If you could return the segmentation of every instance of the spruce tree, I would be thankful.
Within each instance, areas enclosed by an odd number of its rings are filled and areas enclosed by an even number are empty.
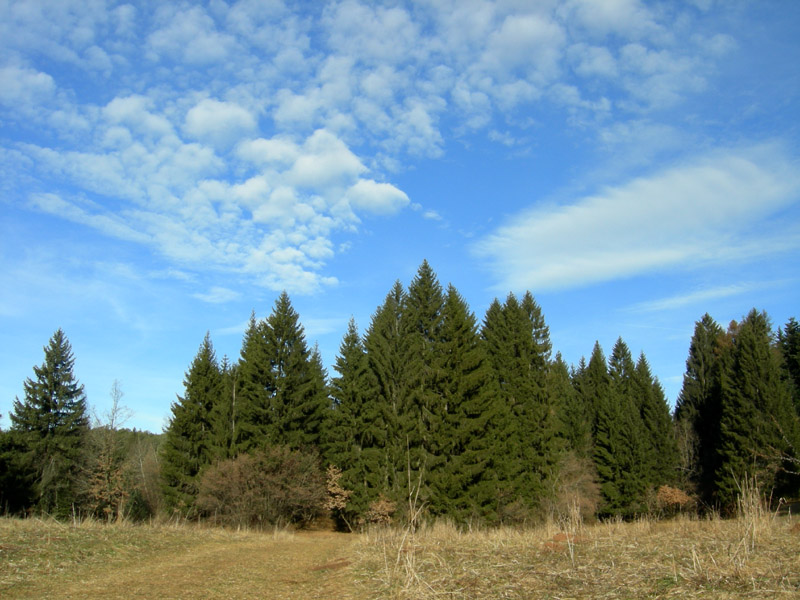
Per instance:
[[[219,450],[215,445],[214,407],[220,402],[224,393],[223,379],[208,332],[184,377],[184,395],[171,405],[171,416],[165,432],[164,444],[162,448],[162,475],[164,496],[168,508],[187,515],[192,514],[197,492],[197,478],[201,470],[219,456]]]
[[[778,331],[778,344],[783,360],[783,367],[784,373],[792,393],[793,403],[797,414],[800,415],[800,325],[794,317],[791,317],[783,329]]]
[[[722,396],[724,333],[721,327],[706,313],[696,324],[691,342],[681,391],[676,404],[675,417],[678,427],[685,439],[682,441],[689,481],[695,485],[702,500],[709,506],[713,504],[719,462],[720,424],[722,405]]]
[[[22,449],[20,464],[21,469],[28,473],[33,482],[33,503],[38,510],[59,516],[67,516],[78,499],[77,480],[82,468],[89,424],[86,408],[86,398],[83,387],[73,375],[74,359],[70,343],[62,330],[58,328],[44,349],[45,359],[43,365],[33,367],[35,377],[24,382],[25,398],[21,401],[16,399],[10,416],[15,442]]]
[[[234,456],[263,446],[268,438],[268,427],[271,419],[270,410],[270,403],[275,387],[273,374],[266,337],[266,322],[256,320],[254,311],[251,315],[243,340],[238,370],[238,389],[237,400],[239,408],[237,412],[239,422],[234,425],[232,443]]]
[[[408,372],[406,342],[402,329],[402,318],[405,301],[405,291],[398,280],[375,312],[365,335],[364,344],[367,355],[370,383],[374,388],[376,409],[385,426],[386,433],[383,443],[380,476],[380,487],[385,496],[395,501],[405,500],[408,490],[408,481],[406,473],[407,441],[402,432],[409,428],[399,423],[408,385]]]
[[[33,474],[24,463],[26,448],[22,445],[19,434],[11,430],[4,431],[0,430],[0,512],[7,515],[23,514],[25,509],[33,505]]]
[[[679,460],[677,442],[668,403],[660,382],[653,376],[643,351],[636,364],[634,379],[635,396],[638,400],[642,422],[644,426],[646,462],[649,466],[647,483],[650,487],[657,488],[663,485],[675,485]]]
[[[216,453],[216,457],[222,460],[235,457],[235,445],[239,424],[239,413],[241,409],[237,400],[239,389],[239,364],[231,364],[227,356],[223,356],[220,368],[222,379],[222,388],[219,400],[212,408],[213,444]]]
[[[265,321],[258,322],[253,314],[245,336],[239,370],[240,427],[237,453],[268,445],[284,445],[293,449],[318,450],[321,442],[321,432],[329,404],[326,383],[326,375],[317,351],[308,349],[302,325],[287,293],[283,292],[276,301],[272,311]]]
[[[491,401],[490,374],[484,348],[479,338],[476,318],[454,286],[450,285],[446,291],[442,314],[439,349],[441,374],[439,388],[441,395],[441,425],[436,434],[436,449],[444,460],[440,468],[431,473],[430,481],[434,511],[460,521],[476,518],[494,518],[495,481],[491,474],[493,466],[490,450]]]
[[[399,407],[397,434],[407,442],[406,458],[408,486],[421,486],[421,497],[435,513],[442,510],[440,499],[432,498],[427,483],[437,470],[443,466],[445,459],[440,446],[447,441],[442,438],[445,415],[444,401],[442,395],[442,356],[440,345],[444,301],[441,286],[427,261],[423,261],[408,288],[402,309],[401,332],[406,370],[406,389]]]
[[[342,471],[341,486],[352,493],[343,512],[351,524],[366,513],[370,503],[376,499],[382,490],[380,476],[387,433],[383,414],[378,403],[365,349],[354,320],[351,319],[339,350],[334,367],[338,375],[332,379],[330,388],[333,401],[325,437],[325,457],[328,462],[338,467]]]
[[[628,346],[619,338],[610,356],[608,371],[609,385],[597,398],[595,441],[594,455],[604,501],[603,512],[610,515],[632,516],[643,510],[649,468],[644,439],[645,433],[638,404],[635,398],[634,375],[635,367]]]
[[[497,456],[498,491],[501,505],[506,504],[505,512],[528,512],[540,508],[542,500],[552,491],[552,482],[556,477],[562,449],[559,433],[559,426],[553,400],[547,389],[547,382],[551,348],[548,329],[538,306],[530,293],[526,293],[521,304],[512,293],[501,307],[496,300],[488,309],[482,331],[482,336],[493,373],[493,385],[496,391],[495,410],[497,415],[495,452]]]
[[[592,441],[592,418],[584,399],[579,390],[579,384],[574,383],[579,380],[581,371],[576,371],[572,373],[559,352],[557,354],[550,371],[548,386],[555,398],[558,411],[562,434],[566,441],[568,450],[572,451],[577,458],[584,458],[591,455]],[[582,358],[582,369],[586,368]]]
[[[794,465],[798,438],[798,417],[791,404],[790,392],[786,380],[782,377],[780,357],[773,347],[773,334],[768,316],[753,309],[731,332],[733,342],[723,384],[719,450],[720,464],[716,482],[719,501],[723,508],[730,510],[734,505],[741,484],[745,477],[756,477],[763,492],[774,491],[778,495],[795,493],[799,484]]]

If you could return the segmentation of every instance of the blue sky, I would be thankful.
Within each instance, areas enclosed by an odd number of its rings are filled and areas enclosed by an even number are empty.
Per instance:
[[[237,359],[248,315],[267,316],[281,290],[288,290],[311,345],[317,342],[329,372],[351,315],[363,330],[396,279],[407,285],[423,259],[463,294],[480,320],[493,298],[531,290],[542,307],[555,347],[571,364],[588,355],[597,339],[608,353],[620,335],[635,354],[644,351],[672,402],[678,394],[694,323],[707,311],[723,326],[755,307],[767,311],[777,326],[798,315],[800,239],[800,1],[710,1],[640,2],[636,0],[343,2],[104,2],[100,0],[27,1],[0,3],[0,424],[7,427],[11,405],[56,328],[64,328],[76,356],[75,371],[97,413],[105,411],[116,379],[133,414],[127,425],[159,431],[207,330],[219,354]]]

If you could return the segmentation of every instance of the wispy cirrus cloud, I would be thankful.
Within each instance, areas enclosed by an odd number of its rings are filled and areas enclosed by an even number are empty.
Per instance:
[[[772,287],[779,284],[779,282],[744,282],[727,285],[697,289],[680,294],[636,304],[628,308],[633,312],[657,312],[678,309],[688,306],[697,305],[706,305],[709,301],[732,297],[748,293],[754,290]]]
[[[194,297],[205,302],[215,304],[221,304],[237,300],[241,297],[241,293],[221,286],[214,286],[207,291],[208,292],[194,294]]]
[[[519,215],[475,244],[475,252],[492,266],[500,288],[546,290],[572,288],[672,268],[684,269],[720,261],[749,260],[753,255],[779,251],[800,245],[793,233],[779,223],[768,228],[764,226],[776,212],[800,202],[800,178],[793,160],[776,147],[758,147],[740,151],[696,157],[692,160],[561,205],[535,209]]]

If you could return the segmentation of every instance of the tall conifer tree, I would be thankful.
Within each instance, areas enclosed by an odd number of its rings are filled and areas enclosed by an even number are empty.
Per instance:
[[[722,393],[724,333],[721,327],[706,313],[696,324],[690,347],[681,391],[676,404],[675,418],[679,429],[688,439],[683,440],[689,473],[689,480],[696,485],[700,496],[707,505],[713,505],[719,460],[718,448],[720,441],[720,423],[722,407]]]
[[[254,312],[250,316],[249,324],[243,340],[238,370],[238,422],[234,425],[232,444],[236,455],[264,445],[268,438],[268,425],[270,421],[270,403],[275,385],[266,339],[266,324],[262,321],[257,321]]]
[[[556,400],[562,432],[567,444],[567,449],[572,450],[578,458],[583,458],[591,455],[592,441],[592,417],[578,388],[574,382],[580,379],[578,372],[571,374],[569,368],[559,352],[557,354],[550,371],[549,387]],[[584,370],[586,363],[582,363]]]
[[[634,376],[634,384],[635,396],[638,400],[645,433],[645,449],[647,456],[646,462],[650,467],[646,474],[648,483],[652,487],[675,484],[678,465],[678,448],[669,407],[661,384],[652,374],[644,353],[641,353],[636,365]]]
[[[493,384],[497,391],[496,402],[497,423],[495,428],[497,456],[498,490],[502,497],[499,504],[521,505],[528,510],[535,509],[552,489],[551,481],[556,477],[561,451],[558,422],[553,401],[547,389],[547,381],[551,349],[548,330],[538,306],[530,293],[526,293],[521,303],[510,293],[502,307],[496,300],[488,309],[482,331],[482,336],[493,372]]]
[[[785,375],[789,383],[792,394],[794,407],[798,415],[800,415],[800,325],[793,316],[778,333],[778,344],[783,360],[783,367]]]
[[[748,476],[756,476],[763,491],[774,489],[778,494],[796,492],[798,483],[794,465],[798,426],[797,415],[792,406],[787,382],[782,376],[779,356],[772,346],[773,334],[768,316],[754,309],[731,331],[733,344],[723,387],[719,453],[720,468],[717,474],[717,485],[720,503],[725,508],[732,508],[742,481]]]
[[[42,365],[33,367],[35,377],[24,382],[25,398],[21,401],[16,398],[10,416],[14,440],[22,451],[20,467],[31,475],[34,485],[33,489],[35,506],[41,511],[65,517],[78,499],[76,482],[81,469],[89,424],[86,412],[86,398],[83,387],[73,375],[74,359],[70,343],[62,330],[58,328],[44,349],[45,359]]]
[[[595,446],[594,455],[604,501],[603,511],[608,514],[631,516],[641,511],[647,487],[647,473],[649,468],[644,439],[645,433],[638,404],[635,398],[634,375],[635,367],[628,346],[619,338],[610,356],[608,369],[609,385],[604,394],[600,394],[597,399]]]
[[[325,375],[318,353],[309,351],[298,315],[292,306],[287,293],[283,292],[276,302],[273,311],[267,319],[265,328],[266,350],[271,372],[271,382],[265,426],[267,443],[289,446],[294,449],[319,447],[322,424],[327,413],[328,399],[325,384]]]
[[[444,425],[445,409],[441,386],[443,381],[442,356],[440,345],[444,301],[441,287],[435,274],[427,261],[423,261],[408,289],[402,311],[401,330],[406,369],[406,391],[402,398],[398,418],[398,434],[408,443],[406,460],[411,480],[406,485],[423,487],[420,497],[435,504],[430,508],[436,511],[440,510],[439,501],[431,497],[431,492],[427,484],[436,471],[442,467],[446,458],[442,453],[442,442],[441,431]]]
[[[381,477],[383,450],[386,445],[387,430],[383,412],[376,397],[376,392],[365,349],[354,320],[351,319],[339,350],[334,367],[338,374],[331,382],[331,394],[333,401],[325,437],[325,459],[342,470],[342,487],[352,492],[345,512],[350,520],[363,515],[382,490]]]
[[[443,308],[439,350],[441,364],[440,398],[442,419],[440,428],[436,433],[436,449],[444,460],[440,468],[431,473],[432,500],[434,512],[448,515],[458,520],[494,516],[495,481],[491,474],[490,433],[491,413],[490,375],[484,349],[478,334],[476,318],[456,289],[451,284],[446,291]]]
[[[382,452],[382,464],[380,474],[381,488],[386,496],[398,500],[403,500],[407,492],[406,461],[407,442],[401,431],[406,428],[401,428],[399,421],[408,385],[408,372],[406,343],[402,330],[402,316],[405,303],[405,291],[398,280],[387,295],[383,303],[374,314],[364,340],[365,349],[367,354],[370,376],[373,381],[376,403],[386,429],[386,435]]]
[[[185,376],[184,382],[185,392],[171,407],[171,416],[166,430],[162,454],[162,474],[165,499],[168,507],[185,514],[191,514],[197,493],[197,477],[201,470],[219,456],[219,450],[215,445],[215,425],[213,416],[214,408],[220,401],[224,392],[223,380],[210,337],[207,333]]]

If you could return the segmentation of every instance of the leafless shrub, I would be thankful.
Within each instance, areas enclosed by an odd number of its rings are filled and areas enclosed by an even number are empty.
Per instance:
[[[560,465],[559,475],[555,482],[552,504],[549,508],[549,517],[555,520],[560,520],[568,515],[574,520],[578,519],[582,522],[593,520],[600,504],[601,498],[600,488],[597,482],[597,474],[593,461],[587,457],[580,457],[571,452],[566,454]]]
[[[327,495],[324,504],[324,508],[330,511],[334,517],[344,522],[348,529],[352,531],[352,527],[346,518],[345,512],[349,499],[353,492],[342,487],[340,483],[342,472],[337,466],[330,464],[326,472],[326,481]]]
[[[396,512],[397,506],[395,502],[387,498],[381,493],[376,501],[371,502],[364,516],[364,521],[366,524],[379,525],[391,525],[394,513]]]
[[[266,525],[307,524],[321,513],[326,499],[325,479],[315,456],[283,447],[274,447],[217,463],[204,472],[199,482],[198,509],[207,517],[226,525],[242,527],[262,527]]]

